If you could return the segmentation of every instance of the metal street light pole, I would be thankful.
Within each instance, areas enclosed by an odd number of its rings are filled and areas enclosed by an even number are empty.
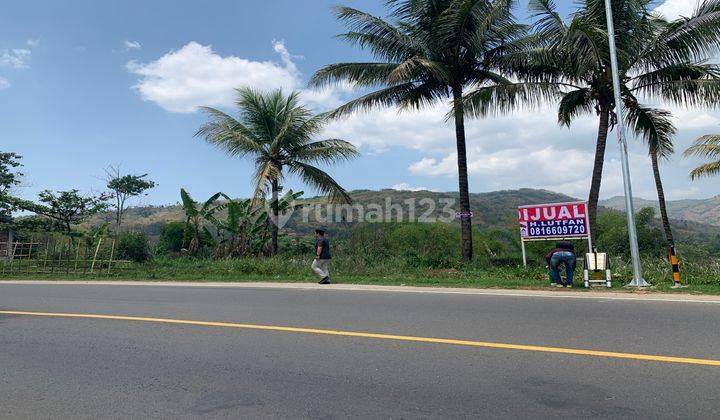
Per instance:
[[[632,197],[632,191],[628,158],[627,143],[625,135],[624,123],[623,106],[621,99],[620,83],[615,42],[615,33],[612,12],[611,0],[605,0],[605,4],[611,63],[615,103],[615,108],[617,116],[617,123],[616,128],[620,150],[626,209],[631,254],[633,270],[633,278],[629,285],[638,287],[651,286],[643,279],[637,239],[637,234],[634,215],[634,207]]]

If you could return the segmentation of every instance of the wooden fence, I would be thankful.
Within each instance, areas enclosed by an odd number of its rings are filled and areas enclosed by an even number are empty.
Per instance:
[[[115,240],[102,238],[95,244],[86,244],[66,238],[50,238],[43,242],[38,241],[24,242],[0,242],[0,274],[4,275],[25,274],[87,274],[100,275],[127,268],[131,265],[130,261],[116,259]]]

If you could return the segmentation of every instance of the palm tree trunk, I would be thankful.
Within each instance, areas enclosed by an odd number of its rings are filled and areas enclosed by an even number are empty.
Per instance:
[[[458,173],[461,220],[461,237],[462,255],[464,261],[471,261],[473,257],[472,236],[472,228],[470,210],[466,149],[466,144],[464,122],[464,112],[462,100],[462,85],[457,84],[452,87],[456,138],[458,166]]]
[[[656,153],[651,153],[652,168],[659,202],[660,214],[666,238],[669,246],[674,246],[674,240],[667,212],[664,190],[659,170],[658,157]]]
[[[278,235],[279,227],[278,229],[279,218],[278,220],[279,212],[278,191],[279,189],[277,180],[272,180],[271,184],[272,198],[271,207],[273,216],[271,226],[271,232],[272,236],[271,241],[272,246],[271,253],[274,255],[278,253],[279,246],[278,245]]]
[[[590,191],[588,201],[588,215],[591,233],[594,239],[596,236],[596,230],[597,210],[602,177],[607,137],[609,126],[609,107],[601,105],[599,125],[594,163]]]

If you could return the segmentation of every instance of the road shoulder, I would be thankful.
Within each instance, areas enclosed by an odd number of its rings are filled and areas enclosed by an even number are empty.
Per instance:
[[[56,285],[79,286],[113,286],[196,287],[228,288],[277,289],[314,290],[319,291],[346,291],[399,293],[440,294],[481,295],[521,297],[583,299],[626,300],[671,302],[706,303],[720,303],[720,296],[676,293],[676,294],[656,292],[648,290],[626,291],[586,290],[587,289],[567,290],[563,289],[555,290],[508,289],[492,288],[483,289],[471,288],[427,287],[344,284],[319,285],[314,283],[241,282],[204,282],[136,281],[33,280],[2,280],[0,285]]]

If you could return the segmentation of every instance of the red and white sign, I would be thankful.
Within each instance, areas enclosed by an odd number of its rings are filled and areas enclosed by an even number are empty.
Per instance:
[[[589,223],[587,215],[587,204],[583,202],[572,202],[568,203],[562,203],[522,206],[518,208],[518,214],[522,239],[582,238],[589,236]]]

